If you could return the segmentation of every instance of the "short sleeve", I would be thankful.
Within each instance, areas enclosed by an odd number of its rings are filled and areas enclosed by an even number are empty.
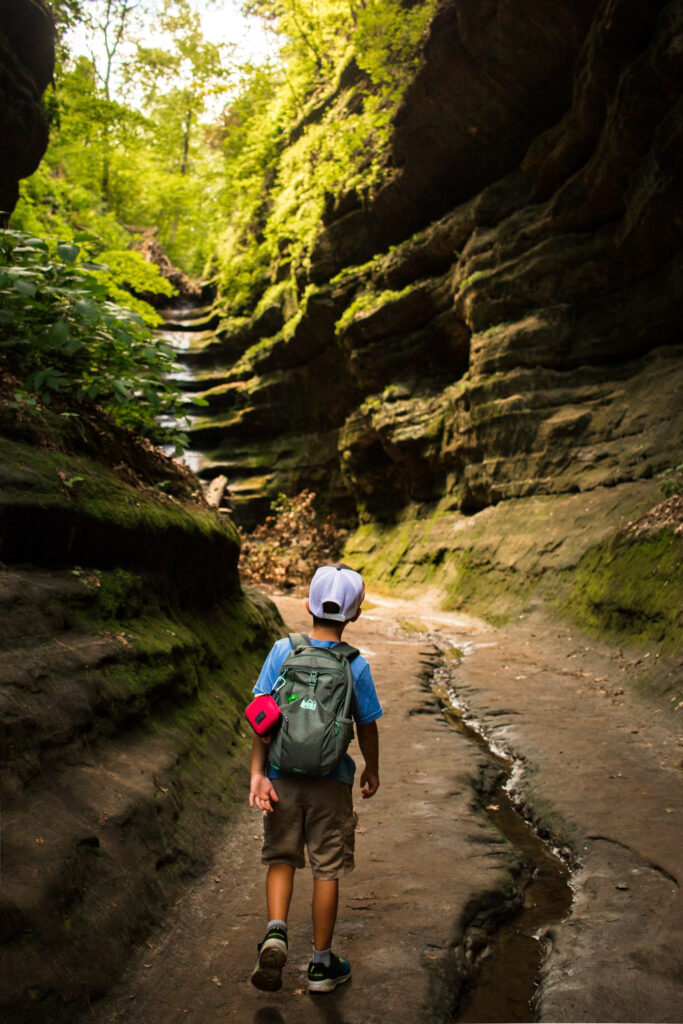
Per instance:
[[[292,649],[289,638],[285,637],[276,642],[269,653],[263,665],[257,681],[253,689],[253,694],[269,694],[273,691],[285,659]]]
[[[352,707],[352,714],[357,725],[364,725],[376,720],[382,716],[383,710],[376,691],[375,683],[369,666],[366,662],[362,670],[354,681],[354,697]]]

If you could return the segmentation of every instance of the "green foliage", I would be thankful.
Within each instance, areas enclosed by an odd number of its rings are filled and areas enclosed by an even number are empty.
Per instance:
[[[673,497],[679,494],[683,491],[683,464],[679,464],[660,473],[658,477],[660,490],[666,499]]]
[[[229,48],[203,39],[197,12],[188,0],[164,0],[156,26],[166,32],[169,42],[164,50],[136,44],[132,19],[136,4],[126,0],[113,0],[109,16],[100,0],[90,0],[84,5],[72,5],[71,21],[85,19],[96,58],[63,54],[56,71],[57,87],[46,96],[52,126],[48,150],[39,170],[21,186],[21,197],[10,226],[39,235],[53,234],[66,239],[82,228],[99,235],[103,249],[127,249],[131,236],[123,225],[158,226],[160,241],[172,261],[192,274],[199,274],[213,247],[218,219],[218,193],[224,177],[219,140],[206,121],[206,107],[230,87],[236,70]],[[117,26],[122,26],[125,48],[116,43]]]
[[[138,313],[149,326],[159,326],[163,321],[154,308],[144,301],[136,297],[131,291],[139,293],[149,292],[170,297],[176,294],[176,290],[166,278],[162,276],[157,267],[145,259],[142,254],[134,250],[118,250],[114,249],[97,252],[97,266],[93,264],[90,268],[98,281],[106,287],[108,298]]]
[[[175,416],[180,395],[163,378],[174,366],[171,349],[154,338],[139,314],[110,302],[106,269],[76,262],[81,255],[80,245],[72,242],[58,243],[13,231],[0,232],[0,351],[4,364],[23,381],[17,400],[50,404],[56,393],[77,401],[92,400],[109,412],[115,420],[157,440],[169,440],[182,447],[185,437],[175,429],[161,429],[155,419],[161,415]]]
[[[203,38],[198,10],[207,0],[157,0],[158,27],[167,34],[159,46],[146,45],[137,17],[144,8],[133,0],[52,0],[59,25],[85,24],[89,33],[90,56],[72,57],[63,46],[58,64],[56,91],[48,96],[52,128],[50,145],[41,168],[25,184],[11,226],[36,235],[56,235],[67,240],[82,228],[96,234],[104,250],[126,249],[131,236],[123,225],[158,226],[160,242],[173,262],[191,274],[209,274],[218,284],[226,314],[249,315],[270,284],[305,273],[327,200],[354,188],[362,201],[387,177],[385,160],[393,115],[416,66],[422,37],[437,1],[365,0],[358,5],[342,0],[248,0],[243,9],[263,20],[280,43],[279,60],[238,66],[232,49]],[[229,100],[219,116],[216,103]]]
[[[391,121],[403,92],[416,67],[422,34],[435,8],[435,0],[426,0],[407,9],[399,0],[369,0],[358,6],[343,0],[323,0],[313,5],[302,0],[253,0],[245,8],[265,19],[282,38],[282,67],[261,69],[245,79],[241,91],[225,116],[224,147],[227,183],[221,197],[228,213],[228,225],[217,247],[218,285],[232,313],[247,312],[287,265],[293,274],[306,269],[327,198],[353,188],[364,197],[386,178],[384,161],[391,132]],[[364,77],[356,84],[341,88],[342,72],[351,68],[353,60]]]

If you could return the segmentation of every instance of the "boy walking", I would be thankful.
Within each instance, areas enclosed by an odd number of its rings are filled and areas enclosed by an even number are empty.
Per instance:
[[[351,977],[350,963],[332,952],[332,940],[337,916],[339,876],[353,869],[355,816],[351,797],[356,765],[346,752],[329,773],[322,775],[287,774],[268,760],[269,742],[255,734],[252,748],[250,805],[264,811],[264,839],[261,861],[268,865],[266,885],[268,924],[251,981],[257,988],[271,991],[281,988],[283,967],[287,959],[287,920],[296,869],[304,867],[304,845],[307,849],[314,880],[312,907],[314,950],[308,970],[309,992],[329,992]],[[359,653],[342,642],[344,627],[358,619],[364,595],[362,576],[343,564],[319,567],[311,581],[306,607],[314,621],[309,636],[292,635],[298,649],[299,642],[315,648],[339,648],[339,654],[348,657],[353,679],[351,711],[365,765],[360,777],[363,798],[373,797],[379,787],[377,719],[383,714],[368,663]],[[291,637],[276,641],[263,666],[253,693],[266,694],[274,692],[283,682],[282,668],[294,649]]]

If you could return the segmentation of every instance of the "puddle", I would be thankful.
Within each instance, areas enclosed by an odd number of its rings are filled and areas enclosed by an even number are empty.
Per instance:
[[[433,680],[433,689],[442,704],[442,710],[449,723],[471,742],[477,745],[501,771],[500,781],[487,799],[486,813],[493,824],[533,867],[531,877],[522,892],[522,907],[489,938],[488,948],[490,952],[481,962],[472,989],[465,991],[454,1015],[448,1018],[452,1024],[470,1022],[529,1022],[535,1019],[533,1001],[544,953],[544,936],[549,928],[566,917],[571,907],[570,871],[559,855],[537,835],[533,828],[516,809],[508,792],[515,769],[515,760],[489,741],[458,703],[451,680],[445,686],[443,676],[450,675],[446,670],[437,670]]]

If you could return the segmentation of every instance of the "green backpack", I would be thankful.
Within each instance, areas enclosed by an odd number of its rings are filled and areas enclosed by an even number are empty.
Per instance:
[[[358,650],[343,642],[332,648],[314,647],[304,634],[295,633],[288,635],[294,649],[286,658],[272,694],[282,712],[280,723],[273,733],[268,749],[268,763],[284,774],[317,776],[330,774],[343,756],[353,736],[351,709],[353,690],[353,679],[350,660],[359,654]]]

